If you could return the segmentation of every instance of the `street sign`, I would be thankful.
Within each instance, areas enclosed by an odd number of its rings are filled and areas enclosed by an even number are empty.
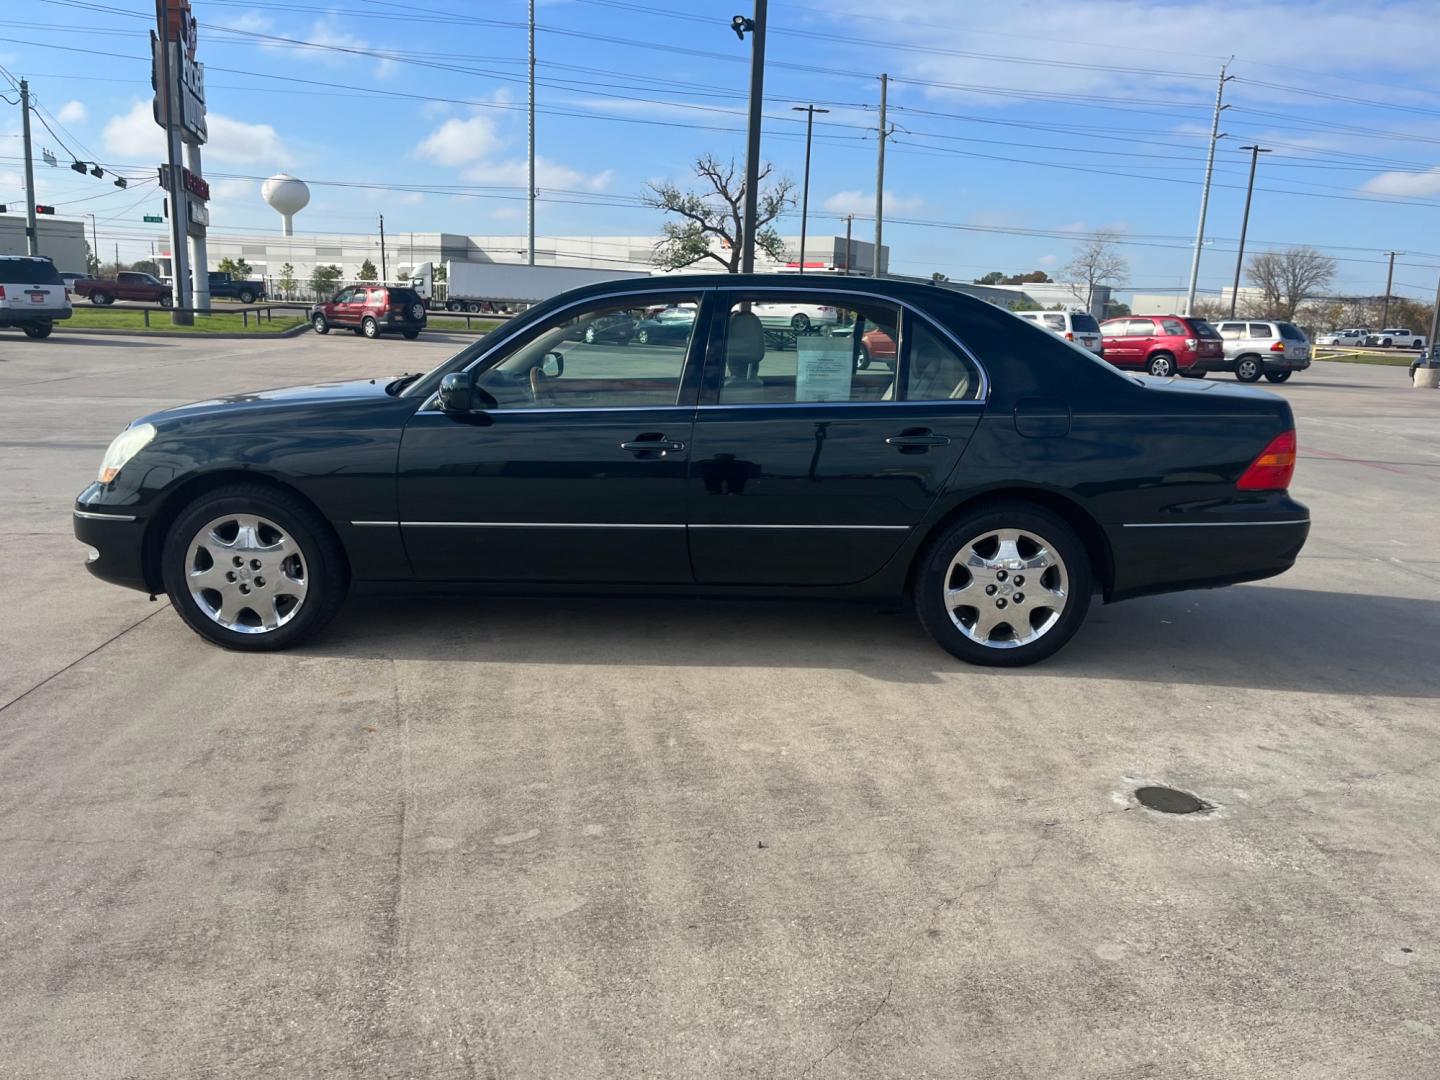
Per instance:
[[[144,215],[142,220],[146,223],[163,223],[163,217],[156,215]]]
[[[42,158],[47,165],[53,167],[57,167],[58,163],[55,154],[48,149],[42,149]]]

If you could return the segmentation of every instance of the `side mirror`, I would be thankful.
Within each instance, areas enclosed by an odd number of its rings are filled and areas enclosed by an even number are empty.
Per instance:
[[[548,378],[557,378],[564,374],[564,355],[557,351],[545,353],[541,366],[541,373]]]
[[[476,385],[474,371],[460,371],[445,375],[442,379],[438,393],[439,404],[444,413],[469,414],[498,406],[498,401],[486,390]]]

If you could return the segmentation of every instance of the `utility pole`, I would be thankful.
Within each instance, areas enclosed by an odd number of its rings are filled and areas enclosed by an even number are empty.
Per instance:
[[[874,247],[872,255],[872,276],[878,278],[881,273],[880,265],[883,231],[884,172],[886,140],[888,136],[887,125],[887,106],[888,74],[882,73],[880,77],[881,87],[880,96],[876,192],[875,197]]]
[[[1436,338],[1440,331],[1440,284],[1437,285],[1435,308],[1433,312],[1429,338],[1427,340],[1427,354],[1429,358],[1428,364],[1434,367],[1440,354],[1436,348]]]
[[[1239,285],[1254,183],[1259,153],[1272,151],[1257,145],[1240,147],[1241,149],[1251,151],[1252,159],[1250,167],[1246,198],[1239,241],[1229,317],[1233,319],[1236,315]]]
[[[1184,314],[1189,317],[1193,312],[1204,236],[1204,232],[1217,142],[1224,135],[1219,131],[1220,115],[1226,106],[1222,104],[1224,85],[1232,77],[1227,75],[1228,62],[1220,68],[1216,102],[1213,120],[1198,224]]]
[[[813,118],[816,112],[826,114],[829,110],[812,105],[791,107],[793,111],[803,111],[807,113],[804,176],[802,190],[802,215],[799,271],[802,275],[805,271],[805,253],[808,218],[808,195],[811,159],[811,146],[813,130]]]
[[[191,285],[186,241],[188,230],[187,194],[184,187],[180,158],[180,133],[177,121],[176,80],[170,61],[172,38],[169,26],[170,0],[157,0],[156,8],[160,51],[160,89],[165,125],[172,253],[171,258],[174,304],[171,315],[172,325],[193,325],[193,315],[190,311]]]
[[[1394,251],[1384,253],[1388,255],[1389,267],[1387,273],[1387,280],[1384,298],[1382,304],[1382,312],[1381,325],[1378,329],[1384,329],[1388,320],[1388,312],[1390,304],[1393,279],[1393,270],[1396,256],[1403,253]]]
[[[853,219],[853,214],[846,214],[846,229],[845,258],[843,276],[849,276],[852,259],[852,244],[851,240]]]
[[[36,217],[33,163],[30,121],[30,111],[28,81],[22,78],[19,83],[20,105],[22,113],[22,131],[25,177],[27,196],[27,220],[26,231],[28,256],[39,255]]]
[[[97,272],[96,276],[98,276],[98,265],[100,258],[98,246],[98,233],[95,213],[86,213],[91,218],[92,230],[92,235],[91,250],[97,265]],[[152,243],[152,263],[153,261],[153,241]],[[87,275],[90,269],[87,267]]]
[[[380,251],[382,260],[381,275],[381,282],[388,282],[388,271],[387,264],[383,212],[379,216]]]
[[[755,0],[753,19],[737,16],[732,19],[732,27],[743,42],[745,30],[750,31],[752,48],[746,169],[743,211],[743,228],[741,262],[741,273],[753,273],[758,211],[758,191],[759,181],[767,0]]]
[[[528,265],[535,266],[536,232],[536,105],[535,82],[536,65],[535,38],[536,29],[535,0],[529,0],[529,68],[528,91],[528,180],[527,192],[528,212]]]

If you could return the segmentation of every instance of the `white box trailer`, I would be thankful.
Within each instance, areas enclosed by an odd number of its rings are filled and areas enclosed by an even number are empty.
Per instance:
[[[446,262],[446,295],[443,306],[446,310],[476,312],[504,307],[535,304],[570,289],[589,284],[619,280],[649,278],[649,272],[606,269],[453,261]],[[412,276],[412,285],[429,304],[436,307],[433,263],[420,264]]]

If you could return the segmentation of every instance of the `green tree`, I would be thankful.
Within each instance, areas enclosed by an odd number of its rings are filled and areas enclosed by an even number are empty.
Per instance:
[[[252,272],[252,268],[244,258],[234,259],[227,256],[218,262],[217,271],[231,274],[234,278],[248,278]]]
[[[92,249],[88,241],[85,241],[85,271],[88,276],[95,277],[99,275],[101,265],[99,259]]]
[[[295,289],[297,283],[293,265],[287,262],[282,265],[277,283],[283,295],[288,298]]]
[[[1106,303],[1104,310],[1104,318],[1110,318],[1128,316],[1132,314],[1131,306],[1119,301],[1111,300]]]
[[[982,277],[973,280],[975,284],[992,285],[1001,283],[1005,276],[1002,272],[997,270],[988,273]]]
[[[705,186],[700,192],[683,191],[671,181],[652,182],[641,196],[642,203],[682,219],[664,223],[662,240],[656,243],[652,262],[664,270],[680,269],[709,258],[733,273],[740,269],[744,244],[743,207],[746,193],[743,174],[738,175],[734,159],[724,162],[708,152],[696,160],[694,170]],[[767,190],[758,191],[755,250],[777,260],[785,255],[785,245],[771,223],[793,203],[793,181],[782,176]],[[760,182],[769,177],[774,166],[766,162],[759,171]]]
[[[341,268],[332,264],[328,265],[317,264],[313,270],[309,280],[310,288],[318,299],[327,299],[334,291],[337,284],[343,275]]]
[[[359,280],[368,282],[377,280],[378,274],[377,269],[372,260],[367,257],[363,262],[358,272],[357,276]]]
[[[143,259],[134,263],[131,267],[132,271],[147,273],[159,277],[159,268],[157,263],[151,260]]]

